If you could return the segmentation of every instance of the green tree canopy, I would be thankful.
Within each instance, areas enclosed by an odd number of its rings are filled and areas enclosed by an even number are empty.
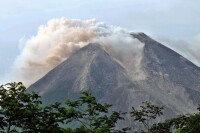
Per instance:
[[[111,110],[112,105],[105,103],[103,104],[97,101],[97,99],[92,95],[90,91],[85,91],[81,92],[81,95],[76,101],[68,100],[64,104],[58,103],[51,104],[46,106],[42,105],[41,98],[36,92],[28,93],[27,94],[25,86],[20,82],[18,83],[9,83],[5,85],[0,86],[0,133],[126,133],[130,130],[129,126],[121,129],[117,128],[117,124],[119,120],[125,120],[122,116],[127,113]],[[175,118],[169,119],[161,123],[156,123],[156,118],[160,117],[163,113],[163,107],[156,106],[149,102],[145,102],[137,109],[133,107],[130,113],[133,118],[135,122],[138,122],[144,125],[145,129],[141,130],[141,132],[154,133],[170,133],[174,132],[179,133],[200,133],[200,106],[197,113],[185,115],[181,115]]]
[[[126,132],[129,128],[116,129],[116,124],[119,120],[123,120],[123,113],[115,111],[110,110],[111,105],[107,104],[102,104],[98,102],[94,96],[88,91],[81,92],[81,97],[75,101],[67,100],[65,104],[61,106],[61,103],[56,103],[46,106],[44,106],[40,100],[40,96],[34,92],[30,93],[26,93],[26,89],[22,83],[8,83],[8,84],[0,86],[0,132],[5,133],[16,133],[18,132],[27,133],[80,133],[81,132],[94,133],[106,132],[104,133],[121,133]],[[78,127],[69,127],[70,123],[78,123]]]

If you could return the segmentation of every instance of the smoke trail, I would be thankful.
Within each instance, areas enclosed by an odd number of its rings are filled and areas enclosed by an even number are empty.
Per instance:
[[[43,76],[49,71],[66,59],[75,51],[91,42],[97,42],[105,46],[108,44],[113,47],[116,52],[118,52],[119,57],[119,51],[123,51],[124,45],[128,45],[137,59],[141,56],[141,50],[143,49],[143,45],[136,40],[130,36],[128,31],[119,27],[104,24],[93,19],[84,21],[71,19],[62,18],[60,19],[52,19],[45,25],[40,26],[37,34],[28,40],[26,42],[22,52],[16,60],[15,63],[12,74],[13,80],[22,81],[27,85],[30,85]],[[134,68],[138,65],[133,65]],[[124,48],[124,53],[126,51]],[[133,64],[139,64],[139,60],[138,63]]]
[[[101,37],[97,38],[96,41],[100,43],[104,48],[110,54],[122,65],[129,71],[129,74],[133,80],[144,80],[146,77],[145,69],[144,71],[141,63],[143,55],[143,50],[144,44],[139,41],[138,39],[134,38],[128,33],[129,34],[113,34],[108,37],[109,36]]]

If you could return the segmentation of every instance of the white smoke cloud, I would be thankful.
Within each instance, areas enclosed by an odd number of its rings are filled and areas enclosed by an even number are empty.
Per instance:
[[[132,67],[138,67],[138,64],[140,64],[141,57],[142,55],[140,54],[143,48],[143,44],[138,41],[130,36],[128,31],[122,28],[110,25],[107,25],[101,22],[98,22],[94,19],[82,21],[83,20],[78,20],[62,18],[60,19],[52,19],[45,25],[40,26],[37,35],[34,36],[26,41],[23,49],[21,53],[17,59],[16,59],[12,74],[13,80],[21,81],[28,85],[32,84],[43,76],[49,71],[66,59],[75,51],[91,42],[98,42],[106,47],[108,43],[114,48],[115,52],[121,51],[125,53],[128,49],[133,56],[137,59]]]
[[[141,61],[142,61],[143,54],[143,50],[144,44],[139,41],[138,39],[134,38],[128,33],[129,34],[113,34],[108,37],[107,36],[103,36],[96,39],[96,41],[100,43],[105,49],[110,54],[122,64],[125,68],[129,70],[129,74],[133,80],[143,80],[146,78],[146,74],[144,70],[143,69]]]

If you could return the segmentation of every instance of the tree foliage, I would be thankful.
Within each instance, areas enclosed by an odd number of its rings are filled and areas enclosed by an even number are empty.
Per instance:
[[[41,102],[42,101],[38,100],[40,97],[38,94],[34,93],[30,94],[25,92],[26,89],[22,83],[8,83],[10,84],[2,85],[0,88],[0,128],[3,130],[0,132],[9,132],[7,133],[13,132],[17,132],[17,131],[19,127],[24,131],[29,131],[34,128],[36,128],[33,130],[37,130],[37,127],[35,127],[34,123],[39,123],[39,119],[38,121],[39,116],[38,112],[42,111],[40,106]]]
[[[129,128],[124,128],[120,130],[116,129],[115,128],[118,121],[118,120],[122,120],[125,118],[121,117],[121,115],[125,114],[120,112],[114,111],[110,112],[110,115],[109,113],[109,109],[112,105],[104,103],[106,104],[104,104],[98,103],[95,97],[91,95],[91,92],[87,91],[81,92],[82,96],[76,101],[67,100],[66,103],[66,104],[68,107],[67,111],[69,111],[67,114],[67,119],[69,119],[68,122],[72,122],[77,121],[82,127],[77,128],[80,129],[85,129],[87,132],[92,133],[103,133],[101,132],[110,133],[110,132],[117,133],[122,133],[126,132]]]
[[[115,111],[108,111],[112,105],[98,103],[95,97],[91,95],[90,91],[81,92],[81,97],[75,101],[67,100],[64,106],[59,103],[55,103],[47,106],[43,106],[39,95],[33,92],[27,94],[26,89],[22,83],[9,83],[0,87],[0,133],[15,133],[19,132],[26,133],[79,133],[99,133],[103,132],[108,133],[122,133],[126,132],[129,128],[117,129],[115,127],[118,120],[123,120],[123,113]],[[78,126],[72,128],[68,126],[71,123],[78,123]]]
[[[162,115],[163,115],[163,109],[165,108],[157,106],[156,106],[151,103],[147,101],[142,103],[144,104],[142,105],[141,105],[139,109],[137,109],[134,107],[132,107],[132,111],[130,112],[132,117],[134,118],[134,120],[139,122],[142,123],[145,128],[145,129],[147,132],[151,132],[150,129],[151,125],[152,127],[153,120],[154,120],[158,117]],[[143,129],[142,132],[145,132]]]
[[[171,132],[180,133],[199,133],[200,131],[200,107],[198,107],[198,112],[193,114],[181,115],[178,116],[174,118],[165,120],[165,121],[161,123],[157,123],[152,126],[150,130],[153,132],[158,133],[173,133]]]
[[[127,113],[111,110],[112,105],[105,103],[103,104],[98,102],[96,98],[92,95],[90,91],[85,91],[81,92],[81,96],[76,101],[68,100],[64,104],[58,103],[51,104],[46,106],[42,105],[41,98],[36,92],[27,93],[25,88],[23,84],[19,82],[20,83],[9,83],[5,85],[0,86],[0,133],[126,133],[132,128],[126,127],[121,129],[117,128],[117,124],[119,120],[125,120],[122,116]],[[199,112],[193,114],[183,115],[178,116],[178,117],[166,120],[160,123],[156,123],[156,119],[162,115],[163,115],[163,107],[156,106],[149,102],[145,102],[137,109],[133,107],[130,113],[133,118],[135,122],[139,122],[146,128],[140,131],[143,133],[169,133],[173,132],[180,133],[200,133],[200,106],[198,109]]]

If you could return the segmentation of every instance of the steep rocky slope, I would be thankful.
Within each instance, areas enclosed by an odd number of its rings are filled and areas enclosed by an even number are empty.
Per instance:
[[[165,107],[165,117],[171,117],[178,114],[191,112],[195,111],[196,106],[200,101],[200,69],[185,58],[175,52],[152,39],[143,33],[138,33],[136,34],[130,34],[135,38],[144,43],[143,55],[140,66],[145,75],[144,77],[136,80],[129,64],[128,66],[121,58],[110,56],[112,55],[99,44],[91,43],[72,54],[68,59],[59,65],[38,81],[29,87],[28,91],[34,91],[38,92],[43,96],[43,100],[45,104],[51,103],[57,101],[62,102],[69,98],[77,98],[79,91],[90,89],[97,98],[101,101],[113,104],[115,109],[123,111],[129,111],[132,106],[139,106],[144,101],[152,101],[152,102]],[[135,125],[127,114],[126,121],[120,124],[130,126]]]
[[[200,102],[200,75],[200,69],[192,63],[180,55],[156,41],[150,38],[143,33],[139,34],[131,34],[136,38],[145,43],[144,52],[143,65],[148,74],[147,79],[139,83],[142,87],[154,96],[154,98],[162,99],[162,103],[168,108],[172,108],[170,109],[176,114],[181,112],[184,113],[196,110],[194,106]]]

